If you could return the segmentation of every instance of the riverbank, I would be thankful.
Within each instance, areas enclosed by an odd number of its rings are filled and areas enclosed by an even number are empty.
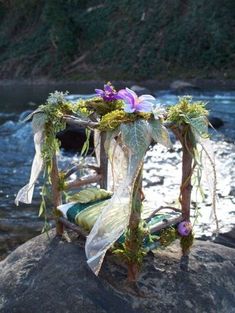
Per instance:
[[[43,76],[53,78],[63,77],[76,80],[97,78],[97,80],[110,79],[128,79],[135,77],[138,81],[149,78],[154,79],[158,77],[166,78],[179,77],[188,77],[214,78],[221,77],[234,78],[234,0],[218,1],[199,0],[195,1],[152,1],[129,0],[109,1],[105,0],[99,3],[89,0],[80,2],[74,1],[36,1],[22,0],[18,2],[6,1],[0,1],[0,77],[5,78],[22,78]]]
[[[113,85],[121,88],[126,86],[130,87],[134,85],[141,86],[145,87],[151,91],[161,90],[166,89],[167,90],[171,89],[175,82],[179,82],[184,84],[190,84],[199,91],[230,91],[235,90],[235,79],[217,78],[219,79],[211,79],[193,78],[185,79],[177,77],[177,78],[162,79],[148,80],[112,80]],[[77,88],[76,93],[83,93],[83,89],[86,93],[93,92],[95,88],[101,88],[106,81],[104,80],[72,80],[74,79],[58,80],[50,79],[46,77],[42,77],[35,79],[8,79],[0,80],[0,87],[11,86],[23,86],[27,85],[32,86],[44,86],[46,85],[51,87],[55,86],[57,87],[66,85],[74,88],[75,87]]]

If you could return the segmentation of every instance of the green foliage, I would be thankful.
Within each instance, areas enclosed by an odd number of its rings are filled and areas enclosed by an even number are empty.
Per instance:
[[[81,156],[86,156],[89,150],[89,144],[90,142],[91,130],[87,128],[85,129],[86,139],[83,145],[81,152]]]
[[[172,122],[178,125],[184,124],[188,124],[190,119],[198,118],[199,117],[208,115],[208,112],[205,107],[205,103],[204,103],[200,101],[196,102],[192,102],[192,98],[189,96],[179,97],[179,102],[175,105],[169,107],[167,117],[167,121]]]
[[[50,229],[51,228],[49,223],[48,220],[47,203],[47,202],[50,197],[50,193],[48,187],[48,180],[46,179],[45,178],[44,183],[41,189],[41,202],[38,215],[39,217],[43,217],[44,219],[44,225],[41,232],[44,233],[45,231],[48,235],[48,232]],[[44,179],[47,175],[46,170],[45,168],[44,175]]]
[[[151,134],[152,137],[155,142],[163,145],[167,147],[169,147],[171,146],[171,142],[169,136],[169,134],[167,130],[163,125],[161,120],[159,119],[157,120],[153,119],[150,121],[149,122]]]
[[[137,158],[142,161],[147,150],[151,142],[151,138],[149,133],[148,126],[147,122],[143,119],[139,119],[134,122],[135,123],[127,124],[122,124],[120,128],[122,136],[122,143],[132,151],[133,157]]]
[[[143,243],[145,238],[148,234],[148,230],[143,222],[140,222],[138,226],[136,227],[135,232],[135,236],[132,235],[129,227],[127,231],[126,230],[125,237],[125,243],[121,244],[119,248],[114,249],[112,252],[120,257],[123,262],[127,264],[137,264],[139,268],[141,267],[143,260],[143,259],[146,254],[147,253]],[[134,249],[132,248],[135,247]]]
[[[62,76],[84,78],[84,76],[91,79],[98,78],[144,79],[155,78],[159,75],[172,76],[176,73],[187,73],[189,77],[201,72],[207,77],[214,77],[216,71],[223,71],[229,74],[234,66],[234,54],[235,48],[233,35],[234,31],[235,5],[233,0],[220,0],[214,1],[200,0],[176,1],[168,0],[164,1],[160,0],[152,1],[121,0],[117,1],[71,0],[67,1],[59,0],[15,0],[0,4],[0,47],[1,51],[0,62],[4,75],[26,76],[47,75],[58,78]],[[85,62],[72,63],[85,55]],[[66,73],[68,65],[70,70]]]
[[[232,62],[232,53],[234,47],[231,29],[234,18],[234,4],[232,0],[224,2],[220,1],[208,1],[204,0],[183,2],[179,0],[173,1],[147,1],[123,0],[116,2],[106,0],[103,7],[86,14],[82,26],[87,37],[90,33],[89,29],[93,29],[93,36],[96,40],[96,53],[91,55],[92,63],[105,64],[106,68],[116,70],[116,74],[123,78],[137,77],[141,79],[152,77],[164,72],[168,75],[176,70],[189,69],[195,70],[209,68],[217,68],[222,65],[231,67],[225,58],[229,58]],[[106,28],[101,34],[95,27],[97,20]],[[125,48],[131,44],[132,49]]]
[[[64,97],[67,93],[63,94],[64,93],[56,91],[50,94],[46,104],[39,107],[45,115],[45,137],[42,148],[42,156],[45,164],[48,168],[48,175],[50,174],[52,158],[59,150],[60,144],[59,140],[56,138],[56,134],[61,131],[65,129],[66,124],[62,117],[66,114],[72,114],[74,111],[73,105],[70,102],[66,101]]]
[[[76,51],[77,50],[79,34],[79,29],[77,24],[73,17],[73,9],[77,3],[77,1],[47,0],[45,3],[42,14],[42,18],[43,22],[47,25],[48,29],[48,33],[50,40],[51,47],[53,47],[55,51],[56,63],[58,70],[61,70],[63,65],[71,59]]]
[[[62,118],[64,114],[69,114],[73,112],[73,108],[71,104],[65,100],[63,93],[57,91],[50,94],[46,104],[39,107],[40,111],[44,113],[45,117],[44,134],[44,140],[42,146],[42,156],[44,163],[44,183],[42,187],[41,194],[42,199],[39,211],[39,216],[44,216],[45,221],[43,231],[48,231],[49,223],[48,225],[47,218],[48,220],[47,213],[46,200],[50,199],[50,195],[49,186],[51,183],[51,178],[52,164],[53,158],[59,150],[60,144],[59,140],[56,138],[56,134],[60,131],[65,130],[66,124]],[[65,188],[64,173],[59,173],[59,189],[64,190]]]
[[[167,117],[167,121],[174,123],[173,128],[178,125],[178,130],[175,128],[178,133],[178,136],[184,149],[185,147],[192,157],[193,161],[193,165],[192,172],[184,181],[181,186],[181,191],[187,185],[189,178],[190,180],[193,174],[193,182],[196,187],[197,192],[199,191],[202,196],[204,196],[203,190],[201,186],[202,172],[204,164],[202,164],[202,151],[204,151],[209,161],[213,171],[213,193],[212,198],[213,204],[213,208],[215,207],[216,179],[216,175],[214,163],[203,142],[202,139],[205,139],[209,137],[208,130],[208,122],[207,118],[208,112],[205,107],[205,103],[201,102],[192,102],[192,98],[188,96],[184,96],[186,97],[179,98],[179,102],[175,106],[171,106],[168,111]],[[195,214],[198,214],[198,210],[195,210]],[[179,198],[181,200],[181,193]]]
[[[0,44],[1,52],[0,63],[7,60],[6,71],[17,70],[16,76],[24,77],[30,75],[36,75],[43,72],[55,76],[62,72],[64,64],[72,59],[78,48],[78,40],[79,28],[74,12],[75,6],[77,9],[77,0],[72,1],[38,0],[40,1],[16,0],[5,7],[4,18],[0,26]]]
[[[45,137],[44,142],[42,148],[42,156],[44,161],[47,166],[51,169],[51,164],[53,156],[59,151],[60,143],[58,139],[56,138],[56,134],[60,131],[64,130],[66,125],[62,118],[60,109],[59,109],[52,105],[48,106],[42,106],[43,110],[46,115],[45,132]]]
[[[209,123],[206,117],[204,116],[200,116],[198,117],[189,119],[189,123],[191,128],[192,133],[194,133],[194,136],[197,137],[199,136],[203,138],[207,138],[209,137],[208,130],[208,123]]]

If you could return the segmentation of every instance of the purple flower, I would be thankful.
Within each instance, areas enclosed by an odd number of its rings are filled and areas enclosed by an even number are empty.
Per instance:
[[[103,98],[104,101],[109,102],[119,99],[118,95],[116,91],[112,85],[110,84],[112,83],[108,83],[104,85],[104,90],[100,89],[95,89],[96,94]]]
[[[184,221],[180,223],[179,222],[177,229],[180,235],[183,236],[188,236],[192,230],[192,223],[191,225],[190,221]]]
[[[128,113],[139,112],[151,112],[153,103],[150,101],[155,101],[155,99],[153,96],[149,95],[143,95],[139,97],[138,97],[136,93],[128,88],[126,88],[119,91],[118,94],[119,99],[125,100],[124,101],[125,104],[124,111]]]

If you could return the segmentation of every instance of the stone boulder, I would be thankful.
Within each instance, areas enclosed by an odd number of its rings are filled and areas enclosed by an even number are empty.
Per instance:
[[[210,117],[208,118],[210,123],[213,127],[213,128],[217,129],[223,126],[224,124],[223,120],[217,117],[212,116],[208,116]]]
[[[129,88],[132,90],[139,96],[144,95],[150,95],[152,94],[150,90],[147,88],[143,86],[135,85],[133,85]]]
[[[80,152],[81,152],[83,145],[86,140],[85,128],[81,127],[77,127],[72,125],[67,125],[65,130],[62,131],[57,134],[57,138],[59,139],[61,143],[61,147],[67,151]],[[89,144],[89,152],[92,152],[94,148],[93,137],[93,132],[92,132],[90,137]]]
[[[221,233],[215,238],[215,242],[235,249],[235,227],[234,227],[227,232]]]
[[[188,271],[182,271],[179,266],[180,252],[177,242],[166,250],[155,251],[146,256],[142,271],[139,278],[138,287],[126,284],[126,269],[117,262],[113,256],[108,255],[103,265],[99,277],[95,276],[87,266],[84,251],[84,242],[73,234],[70,242],[57,238],[53,231],[49,233],[50,239],[45,235],[38,236],[18,248],[0,263],[0,313],[50,313],[55,312],[60,313],[103,313],[107,312],[118,313],[147,313],[151,312],[158,313],[235,313],[235,250],[221,245],[208,242],[196,241],[191,253]]]
[[[191,83],[185,81],[179,80],[175,80],[177,81],[173,81],[170,85],[170,89],[176,94],[190,94],[191,92],[200,91],[200,87],[197,86]]]

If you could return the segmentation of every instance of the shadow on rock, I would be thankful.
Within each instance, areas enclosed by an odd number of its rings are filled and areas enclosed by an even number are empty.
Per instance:
[[[228,247],[235,248],[235,226],[228,232],[219,234],[214,241],[214,242]]]
[[[126,270],[113,255],[107,255],[99,277],[95,276],[87,266],[84,250],[84,243],[75,236],[70,234],[71,242],[64,241],[56,237],[54,231],[51,231],[49,240],[45,234],[36,237],[18,248],[0,263],[0,312],[5,313],[13,312],[22,313],[60,312],[79,313],[107,312],[118,313],[145,313],[149,312],[160,313],[164,312],[171,313],[200,313],[204,312],[211,313],[235,313],[235,277],[234,273],[235,265],[235,250],[227,247],[209,242],[196,242],[189,257],[189,267],[187,272],[180,270],[180,250],[177,242],[169,248],[149,254],[145,259],[138,283],[138,291],[126,283]]]

